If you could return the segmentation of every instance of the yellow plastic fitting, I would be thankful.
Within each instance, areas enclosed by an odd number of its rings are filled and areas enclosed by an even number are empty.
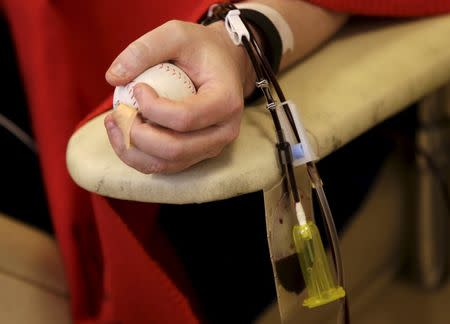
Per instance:
[[[301,225],[295,225],[293,229],[293,237],[295,244],[297,253],[307,290],[308,298],[304,300],[303,305],[307,307],[312,308],[332,302],[345,296],[345,290],[340,286],[335,283],[329,265],[328,259],[324,249],[320,234],[316,225],[311,221]]]

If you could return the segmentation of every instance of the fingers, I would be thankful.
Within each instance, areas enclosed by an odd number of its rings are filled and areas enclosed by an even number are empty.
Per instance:
[[[171,100],[163,97],[159,97],[152,88],[145,84],[137,84],[134,89],[134,94],[139,104],[139,110],[144,117],[152,122],[179,132],[188,132],[205,128],[211,125],[221,124],[229,119],[233,116],[241,115],[244,103],[242,94],[240,94],[241,88],[237,87],[231,87],[227,88],[218,82],[210,82],[207,87],[200,87],[197,94],[186,98],[181,102]]]
[[[132,80],[146,69],[159,63],[171,60],[176,59],[183,48],[188,45],[188,37],[185,36],[189,29],[194,29],[193,24],[179,21],[172,20],[145,34],[133,42],[124,50],[123,50],[113,62],[105,75],[107,81],[114,86],[126,84]]]
[[[117,156],[126,164],[135,169],[145,174],[167,172],[175,172],[183,168],[183,162],[172,163],[171,165],[166,161],[150,156],[133,147],[127,148],[124,142],[122,133],[115,123],[111,114],[106,116],[104,121],[110,143]]]
[[[155,125],[139,122],[132,127],[131,137],[133,145],[141,151],[149,155],[170,161],[187,160],[195,160],[202,157],[210,157],[211,154],[218,154],[224,146],[236,138],[239,132],[239,123],[227,123],[221,126],[211,126],[197,131],[185,133],[176,132],[172,130]]]
[[[173,61],[187,73],[197,87],[197,94],[185,98],[180,102],[161,97],[150,87],[142,83],[137,84],[132,92],[139,104],[140,113],[131,127],[131,146],[128,150],[124,143],[124,137],[111,116],[104,118],[110,142],[119,158],[128,165],[144,173],[167,173],[180,171],[202,160],[218,155],[224,147],[238,136],[243,107],[243,82],[247,79],[242,77],[242,54],[230,41],[222,23],[215,27],[223,29],[221,31],[190,23],[171,21],[146,34],[129,45],[116,59],[106,73],[106,78],[111,85],[122,85],[131,81],[148,68],[162,62]]]
[[[239,133],[239,120],[227,124],[223,126],[214,126],[190,133],[180,133],[154,125],[148,124],[137,118],[133,125],[131,133],[132,145],[129,149],[126,148],[121,131],[115,124],[112,116],[108,115],[105,119],[105,124],[110,142],[115,152],[123,162],[141,172],[146,173],[168,173],[177,172],[182,170],[201,161],[218,155],[226,145],[237,137]]]

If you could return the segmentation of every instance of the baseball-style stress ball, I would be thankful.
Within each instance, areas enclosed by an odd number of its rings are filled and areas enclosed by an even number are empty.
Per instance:
[[[133,93],[134,87],[137,83],[145,83],[153,88],[159,96],[178,101],[195,94],[196,92],[195,86],[185,72],[175,65],[170,63],[164,63],[151,67],[145,71],[128,84],[123,86],[116,86],[113,98],[113,117],[119,127],[122,131],[126,147],[130,148],[130,130],[139,108],[138,103],[135,98]]]
[[[138,105],[133,94],[133,87],[138,83],[145,83],[152,87],[157,92],[159,96],[179,101],[186,97],[196,93],[195,86],[185,72],[175,65],[170,63],[163,63],[149,68],[125,86],[119,86],[115,88],[113,103],[114,109],[121,103],[138,109]]]

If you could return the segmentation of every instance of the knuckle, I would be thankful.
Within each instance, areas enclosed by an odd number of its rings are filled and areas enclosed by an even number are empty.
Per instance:
[[[227,96],[227,103],[226,105],[227,115],[230,116],[240,115],[242,113],[244,106],[244,101],[242,97],[241,96],[237,96],[233,94],[231,94]]]
[[[239,136],[240,132],[240,128],[239,124],[234,124],[230,126],[225,133],[224,140],[225,138],[225,145],[230,143],[233,141]]]
[[[185,146],[179,141],[173,140],[170,144],[165,146],[163,156],[164,154],[164,158],[170,161],[177,161],[182,159],[185,154]]]
[[[214,158],[219,156],[222,152],[224,148],[225,147],[219,147],[221,148],[217,148],[209,152],[208,157],[209,158]]]
[[[186,22],[185,22],[173,19],[175,20],[170,20],[168,21],[164,24],[167,29],[171,33],[172,37],[176,38],[177,39],[183,38],[186,34]]]
[[[233,96],[235,97],[230,100],[230,111],[233,115],[239,113],[243,110],[244,104],[243,98],[240,96]]]
[[[139,166],[135,167],[136,170],[144,174],[152,174],[154,170],[153,166],[149,166],[145,165],[146,166]]]
[[[172,120],[172,125],[169,127],[176,131],[181,132],[186,132],[192,130],[192,128],[194,121],[193,114],[188,111],[180,111],[180,112],[177,117]]]
[[[141,167],[141,165],[134,160],[125,152],[124,152],[119,155],[118,155],[119,157],[126,165],[130,166],[130,167],[142,172],[140,169]]]
[[[147,163],[139,167],[138,171],[145,174],[152,174],[163,173],[167,168],[167,163],[166,163],[162,161],[152,161],[154,162]]]
[[[114,144],[113,143],[113,147],[116,154],[119,158],[125,162],[128,160],[127,155],[127,150],[124,144],[122,143],[118,144],[120,145]]]
[[[147,52],[148,49],[144,42],[140,39],[137,39],[128,45],[126,51],[126,55],[132,56],[127,59],[132,60],[139,62],[141,62],[145,59]]]

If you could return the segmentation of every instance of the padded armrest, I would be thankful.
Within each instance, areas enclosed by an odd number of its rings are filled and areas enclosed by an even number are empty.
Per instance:
[[[449,80],[450,76],[450,15],[419,20],[380,20],[352,21],[328,44],[302,62],[280,76],[280,82],[288,99],[294,100],[298,107],[312,144],[320,157],[324,157],[359,135]],[[103,124],[103,116],[99,116],[74,133],[69,143],[67,153],[67,164],[72,177],[82,187],[89,191],[115,198],[148,202],[179,203],[205,202],[227,198],[271,187],[279,180],[280,176],[274,149],[275,137],[271,120],[262,103],[245,109],[239,138],[218,157],[201,163],[183,172],[172,175],[144,175],[125,165],[116,157],[108,142]]]

